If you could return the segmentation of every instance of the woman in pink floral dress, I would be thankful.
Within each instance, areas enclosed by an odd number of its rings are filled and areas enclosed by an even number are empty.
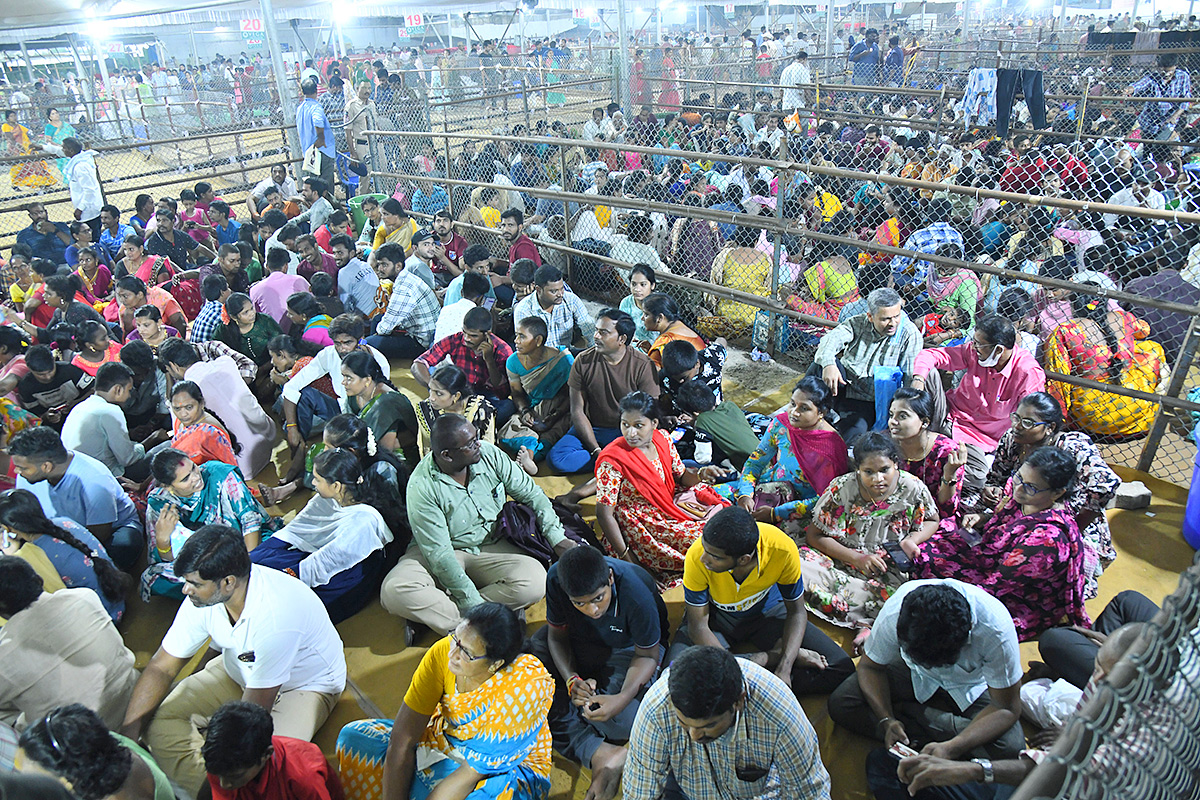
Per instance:
[[[1011,613],[1020,641],[1027,641],[1058,624],[1092,626],[1084,606],[1083,540],[1066,498],[1076,478],[1077,464],[1074,455],[1055,447],[1041,447],[1031,453],[1007,485],[1005,495],[993,515],[969,515],[962,521],[968,532],[938,533],[923,545],[915,561],[913,578],[953,578],[981,587],[1001,601]],[[979,534],[972,535],[975,527],[981,528]]]
[[[808,531],[808,545],[800,548],[806,597],[809,607],[819,616],[836,625],[868,628],[892,592],[908,579],[883,548],[886,543],[898,543],[911,560],[917,555],[919,545],[935,533],[939,519],[936,504],[924,483],[900,468],[901,456],[896,443],[885,434],[874,432],[859,437],[853,448],[855,470],[833,480],[814,506],[813,522]]]

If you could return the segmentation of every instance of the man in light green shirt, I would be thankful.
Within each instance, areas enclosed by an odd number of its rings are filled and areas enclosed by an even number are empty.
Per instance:
[[[408,482],[406,501],[413,539],[403,557],[382,582],[381,602],[390,613],[425,625],[440,634],[457,628],[461,612],[485,601],[501,603],[513,609],[524,609],[543,598],[546,572],[540,563],[508,542],[495,540],[491,532],[508,496],[534,509],[538,530],[560,555],[573,546],[546,495],[512,459],[496,446],[480,440],[476,428],[460,415],[447,415],[436,420],[431,431],[431,451],[420,462]]]

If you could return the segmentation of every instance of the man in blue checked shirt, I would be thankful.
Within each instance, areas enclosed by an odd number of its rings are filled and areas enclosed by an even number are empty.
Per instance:
[[[695,646],[682,653],[645,696],[633,725],[622,785],[623,796],[632,800],[726,800],[730,798],[764,798],[768,800],[829,800],[830,778],[820,759],[816,734],[794,694],[779,678],[764,668],[717,647]]]
[[[928,223],[924,228],[914,231],[905,242],[903,249],[933,256],[942,244],[956,244],[960,253],[965,252],[964,242],[961,233],[955,229],[949,221],[954,210],[948,200],[938,199],[930,202],[926,211]],[[926,271],[929,267],[929,262],[905,256],[895,256],[890,264],[896,287],[904,294],[914,298],[925,289]]]

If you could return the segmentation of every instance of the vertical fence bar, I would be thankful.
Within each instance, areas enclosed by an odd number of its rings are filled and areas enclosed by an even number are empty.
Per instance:
[[[570,212],[570,206],[568,202],[563,200],[564,231],[565,243],[567,247],[573,247],[571,229],[572,214]],[[565,150],[560,144],[559,148],[560,166],[561,173],[560,178],[560,184],[566,192],[566,182],[568,177]],[[568,255],[567,260],[568,265],[574,265],[574,260]],[[568,278],[574,282],[574,276],[570,275],[570,268],[568,267]],[[570,190],[571,192],[578,190],[578,186],[572,186]]]
[[[1200,332],[1197,328],[1198,317],[1193,316],[1180,354],[1173,368],[1165,396],[1178,397],[1196,357],[1197,350],[1200,346]],[[1167,425],[1167,414],[1160,401],[1150,433],[1146,437],[1137,468],[1141,472],[1150,472]]]

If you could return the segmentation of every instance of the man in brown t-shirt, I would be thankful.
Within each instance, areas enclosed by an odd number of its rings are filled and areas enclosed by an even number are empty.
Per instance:
[[[621,435],[619,403],[628,393],[642,390],[656,399],[659,395],[659,386],[656,380],[653,365],[645,354],[630,345],[636,328],[631,316],[622,311],[612,308],[603,310],[598,317],[593,347],[580,354],[573,364],[568,382],[570,397],[572,428],[549,450],[548,461],[556,471],[570,474],[583,471],[590,466],[599,450]]]

